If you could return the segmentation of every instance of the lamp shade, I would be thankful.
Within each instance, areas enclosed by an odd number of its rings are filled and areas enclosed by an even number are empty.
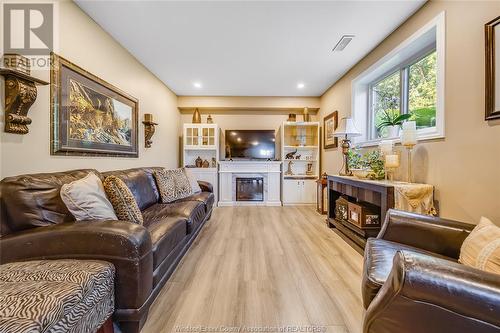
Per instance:
[[[342,118],[339,123],[339,125],[335,131],[334,134],[335,137],[346,137],[348,138],[360,136],[362,135],[357,129],[352,118]]]

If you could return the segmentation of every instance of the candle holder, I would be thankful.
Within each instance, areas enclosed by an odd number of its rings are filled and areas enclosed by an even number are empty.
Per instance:
[[[144,119],[143,123],[145,127],[145,148],[150,148],[152,144],[152,140],[151,139],[155,132],[155,125],[159,125],[153,121],[153,115],[151,114],[144,114]]]
[[[412,151],[413,147],[417,144],[405,144],[404,146],[407,150],[407,181],[408,183],[412,183]]]
[[[400,155],[399,151],[393,151],[389,153],[385,153],[384,160],[385,180],[393,181],[394,179],[394,173],[396,170],[400,165]]]
[[[412,151],[413,147],[417,144],[417,136],[416,121],[408,121],[403,124],[403,128],[401,134],[401,143],[407,150],[407,159],[408,157],[407,165],[408,169],[407,170],[407,182],[412,183]]]

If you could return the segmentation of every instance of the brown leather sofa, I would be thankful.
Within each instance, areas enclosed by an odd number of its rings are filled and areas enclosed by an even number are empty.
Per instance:
[[[137,168],[133,169],[100,173],[96,170],[76,170],[64,172],[24,175],[5,178],[0,183],[0,209],[1,213],[0,236],[0,263],[38,259],[54,259],[65,258],[98,259],[113,263],[116,269],[115,286],[115,307],[114,320],[118,322],[124,333],[139,332],[145,321],[151,304],[199,232],[202,226],[211,216],[214,200],[210,183],[199,182],[202,192],[169,204],[162,204],[153,174],[154,168]],[[124,221],[101,220],[76,222],[60,198],[59,192],[62,185],[86,176],[91,171],[104,178],[108,175],[115,175],[122,179],[131,190],[142,212],[144,219],[144,225],[139,225]]]
[[[381,231],[377,237],[369,239],[365,248],[362,293],[364,306],[367,310],[364,319],[364,333],[380,333],[403,332],[407,333],[478,332],[500,332],[500,276],[462,265],[457,262],[462,243],[475,225],[433,217],[424,216],[390,209]]]

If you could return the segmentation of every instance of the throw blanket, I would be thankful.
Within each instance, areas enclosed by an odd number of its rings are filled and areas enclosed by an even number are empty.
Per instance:
[[[399,210],[428,215],[437,215],[433,202],[433,185],[424,184],[396,183],[394,187],[395,208]]]

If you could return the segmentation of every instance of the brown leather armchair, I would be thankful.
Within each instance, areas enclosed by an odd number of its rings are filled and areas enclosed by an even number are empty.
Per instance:
[[[436,333],[440,332],[500,332],[500,276],[462,265],[457,262],[461,245],[474,226],[465,223],[393,210],[389,210],[383,227],[377,238],[369,239],[365,249],[362,292],[364,305],[367,310],[365,315],[363,332],[367,333],[414,332]]]

